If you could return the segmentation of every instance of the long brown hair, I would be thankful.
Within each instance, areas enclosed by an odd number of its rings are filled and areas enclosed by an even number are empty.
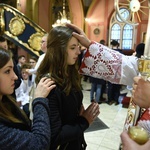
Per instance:
[[[78,72],[78,62],[77,62],[73,65],[68,65],[67,62],[67,45],[70,40],[72,36],[72,32],[76,32],[71,29],[67,27],[63,26],[59,26],[54,28],[49,32],[47,43],[47,51],[43,61],[38,69],[37,74],[36,82],[39,82],[40,78],[45,74],[50,73],[51,76],[55,81],[63,90],[66,94],[69,94],[70,90],[73,88],[77,90],[81,90],[80,76]]]
[[[7,95],[3,95],[2,100],[0,100],[0,117],[6,120],[8,120],[15,123],[19,123],[28,124],[29,122],[28,118],[27,117],[23,111],[18,107],[20,106],[17,106],[16,100],[12,98],[13,97]],[[4,67],[9,61],[10,60],[12,59],[12,55],[11,51],[2,49],[1,47],[0,49],[0,69]],[[14,115],[13,110],[17,111],[20,114],[15,114]]]

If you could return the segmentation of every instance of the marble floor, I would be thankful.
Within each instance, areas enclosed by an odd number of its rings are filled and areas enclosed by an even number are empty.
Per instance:
[[[113,104],[114,105],[109,105],[105,103],[101,103],[103,104],[100,104],[100,114],[98,117],[109,127],[108,129],[98,130],[90,132],[85,132],[85,137],[87,144],[87,150],[117,150],[119,149],[120,137],[120,133],[122,132],[124,123],[126,118],[127,112],[127,108],[122,108],[122,104],[120,104],[116,106]],[[83,102],[85,107],[89,107],[88,106],[90,103],[90,90],[89,92],[90,86],[91,86],[89,82],[85,82],[83,81],[82,83],[84,98]]]

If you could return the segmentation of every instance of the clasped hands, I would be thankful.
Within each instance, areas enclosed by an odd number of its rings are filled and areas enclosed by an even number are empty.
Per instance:
[[[99,104],[94,102],[92,103],[88,106],[89,107],[85,109],[83,105],[81,107],[80,112],[80,116],[83,116],[85,119],[86,117],[86,119],[89,123],[90,124],[95,120],[100,113],[99,106]]]

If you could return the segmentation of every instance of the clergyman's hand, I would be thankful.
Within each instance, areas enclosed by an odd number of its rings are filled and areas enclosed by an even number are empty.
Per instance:
[[[85,33],[84,34],[83,30],[73,24],[71,24],[67,23],[66,26],[76,31],[77,32],[73,32],[73,36],[78,39],[81,44],[82,45],[86,47],[87,48],[88,48],[91,42],[87,37]]]

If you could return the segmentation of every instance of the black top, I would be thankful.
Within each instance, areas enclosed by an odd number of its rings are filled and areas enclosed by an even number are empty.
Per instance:
[[[50,150],[56,150],[57,147],[60,146],[60,149],[71,150],[78,150],[85,149],[86,145],[84,138],[84,132],[89,126],[89,124],[87,120],[83,117],[79,116],[79,112],[82,104],[83,96],[82,91],[77,92],[73,91],[72,90],[68,96],[66,96],[66,94],[57,86],[50,94],[48,97],[49,101],[50,112],[51,132],[51,143]],[[80,148],[83,147],[85,148]]]

